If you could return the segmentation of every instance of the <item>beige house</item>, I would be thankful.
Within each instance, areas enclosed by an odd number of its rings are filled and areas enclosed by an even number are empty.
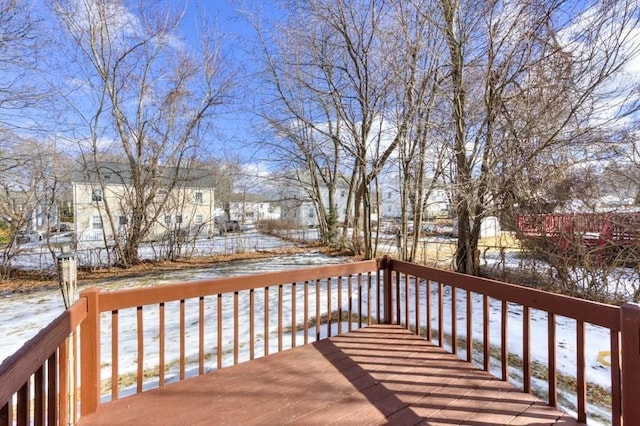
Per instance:
[[[214,231],[214,192],[213,179],[209,171],[201,169],[193,169],[176,172],[176,169],[164,169],[158,178],[160,182],[156,188],[153,200],[147,208],[147,216],[151,222],[147,239],[152,240],[161,240],[176,232],[188,236],[211,236]],[[73,197],[75,221],[75,232],[78,241],[103,241],[125,236],[127,228],[131,223],[132,208],[129,199],[132,189],[127,165],[116,163],[100,163],[97,171],[80,173],[74,176],[73,189]]]

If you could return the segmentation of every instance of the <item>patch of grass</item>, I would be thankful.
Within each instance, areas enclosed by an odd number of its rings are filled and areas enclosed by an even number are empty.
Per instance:
[[[368,324],[368,317],[365,315],[360,316],[357,312],[352,312],[350,318],[347,310],[342,311],[342,315],[336,310],[331,312],[330,318],[332,323],[345,322],[356,322],[364,325]],[[307,322],[307,327],[310,328],[319,325],[328,324],[329,315],[325,313],[318,318],[314,316],[309,318]],[[295,327],[295,331],[302,331],[305,327],[304,323],[298,323]],[[291,333],[293,329],[293,326],[283,327],[283,333]]]

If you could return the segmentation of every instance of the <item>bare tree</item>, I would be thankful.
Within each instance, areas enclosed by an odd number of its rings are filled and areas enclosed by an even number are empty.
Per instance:
[[[455,162],[453,180],[458,226],[458,245],[455,260],[457,271],[478,274],[477,247],[482,219],[499,206],[495,194],[523,180],[523,171],[539,168],[547,161],[556,162],[564,152],[565,159],[583,155],[586,142],[595,131],[611,124],[617,115],[606,117],[603,109],[605,97],[610,103],[616,100],[611,96],[613,77],[637,50],[630,40],[638,18],[635,3],[624,1],[592,1],[576,10],[571,2],[535,1],[507,4],[496,1],[481,3],[441,0],[443,32],[448,44],[449,79],[452,143],[451,152]],[[517,163],[505,159],[519,158]]]
[[[69,160],[64,154],[56,151],[53,144],[43,144],[37,140],[21,137],[5,130],[2,134],[3,144],[3,155],[0,159],[0,218],[8,226],[8,240],[2,251],[2,278],[6,278],[13,258],[23,250],[18,234],[22,232],[29,232],[29,238],[41,238],[54,257],[60,249],[50,242],[49,230],[60,223],[60,204],[69,188],[67,184],[69,180],[67,175]]]
[[[397,59],[395,67],[398,71],[395,80],[397,93],[395,102],[396,114],[394,122],[399,123],[400,134],[398,138],[397,155],[398,168],[400,176],[398,188],[400,194],[401,214],[400,234],[401,241],[407,241],[410,233],[407,225],[410,219],[413,223],[412,244],[402,244],[401,249],[401,257],[405,260],[415,260],[426,207],[430,197],[438,185],[439,178],[445,168],[446,152],[443,148],[441,128],[442,115],[436,107],[442,100],[439,72],[442,67],[443,50],[446,46],[428,11],[436,5],[429,0],[403,3],[398,3],[394,14],[398,29],[396,38],[397,46],[393,50]]]
[[[163,205],[175,188],[190,180],[187,171],[200,152],[201,138],[208,128],[210,118],[216,106],[224,103],[231,87],[231,78],[224,63],[220,47],[209,34],[203,34],[201,48],[191,50],[181,41],[177,29],[182,15],[159,9],[155,3],[140,3],[134,10],[127,1],[80,1],[52,0],[51,5],[61,24],[61,38],[67,41],[68,68],[74,75],[83,77],[69,80],[74,86],[61,88],[60,93],[74,114],[70,119],[79,124],[69,138],[79,141],[85,169],[96,174],[96,185],[104,190],[106,182],[99,166],[102,153],[107,151],[119,156],[127,167],[127,175],[122,177],[126,187],[121,204],[126,205],[131,218],[126,234],[115,238],[116,249],[123,266],[138,262],[138,249],[163,210],[152,206]],[[115,207],[104,202],[103,220],[116,230]]]
[[[420,131],[416,126],[429,108],[424,99],[432,86],[431,68],[422,69],[428,62],[428,46],[416,53],[409,49],[421,49],[426,40],[413,40],[414,31],[421,31],[430,21],[412,22],[401,42],[396,35],[403,30],[395,20],[399,16],[413,20],[420,5],[401,10],[404,6],[391,3],[372,1],[349,2],[334,0],[290,4],[293,19],[280,28],[279,37],[274,44],[281,48],[276,51],[270,50],[271,43],[264,43],[268,75],[275,90],[269,102],[268,121],[286,143],[276,146],[289,154],[285,158],[292,159],[310,175],[309,180],[327,185],[331,195],[342,178],[349,184],[346,218],[343,229],[343,237],[347,237],[347,229],[352,223],[353,231],[348,247],[368,258],[375,256],[376,248],[372,223],[377,197],[375,186],[376,179],[394,154],[401,140],[410,140]],[[326,211],[326,223],[333,223],[333,202],[329,200],[329,206],[321,206],[320,211]],[[426,130],[430,126],[423,121],[420,125]]]
[[[18,0],[0,0],[0,122],[2,127],[15,129],[20,128],[27,130],[34,124],[25,115],[25,110],[35,107],[45,94],[36,70],[40,56],[39,51],[46,42],[44,34],[38,34],[38,20],[34,15],[32,3]]]

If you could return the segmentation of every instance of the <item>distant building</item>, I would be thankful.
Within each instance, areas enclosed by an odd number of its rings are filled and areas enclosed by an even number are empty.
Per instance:
[[[236,220],[244,224],[254,224],[262,220],[273,220],[280,219],[281,209],[279,202],[275,201],[235,201],[229,203],[229,220]]]
[[[401,217],[401,199],[397,184],[395,186],[391,185],[384,185],[381,190],[380,199],[382,219],[396,219]],[[450,203],[447,192],[442,189],[433,189],[427,201],[423,214],[425,219],[449,217],[451,212]],[[411,211],[407,214],[412,215]],[[411,209],[411,205],[407,207]]]
[[[314,227],[319,225],[319,221],[316,206],[317,205],[306,190],[300,187],[289,186],[283,193],[283,197],[280,202],[281,208],[281,219],[299,226],[308,227]],[[348,187],[344,184],[339,184],[336,190],[334,201],[337,211],[337,219],[339,223],[344,222],[346,212]],[[328,211],[329,208],[329,190],[325,187],[321,187],[320,192],[322,204]]]
[[[132,188],[131,173],[127,165],[119,163],[100,163],[95,169],[75,174],[72,184],[75,219],[75,231],[78,241],[112,239],[116,236],[123,236],[131,222],[132,211],[128,196]],[[157,201],[150,203],[147,213],[150,218],[155,217],[148,238],[152,239],[161,238],[169,232],[180,231],[190,235],[210,235],[213,231],[214,205],[214,183],[210,172],[202,169],[187,169],[179,170],[167,168],[161,170],[160,183],[154,196]],[[178,175],[178,184],[173,185],[174,177]],[[111,213],[107,215],[107,205]]]

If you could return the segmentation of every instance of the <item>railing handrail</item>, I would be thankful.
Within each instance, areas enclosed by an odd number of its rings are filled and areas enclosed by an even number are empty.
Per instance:
[[[457,288],[483,294],[490,297],[522,305],[611,329],[616,332],[621,331],[620,316],[620,308],[616,306],[577,298],[513,284],[498,281],[486,278],[477,277],[454,272],[431,268],[402,261],[390,259],[390,268],[395,271],[421,277],[427,276],[433,281],[449,284]]]
[[[39,369],[50,355],[51,356],[87,316],[87,299],[81,298],[23,345],[17,352],[4,360],[0,366],[0,404],[0,408],[24,385],[26,379]]]
[[[103,312],[193,298],[218,294],[262,288],[287,283],[310,281],[316,279],[323,279],[329,276],[345,275],[372,272],[376,272],[379,267],[379,262],[375,260],[368,260],[350,263],[310,267],[292,270],[231,277],[225,277],[171,284],[153,287],[127,289],[110,292],[100,292],[99,301],[99,311]]]

